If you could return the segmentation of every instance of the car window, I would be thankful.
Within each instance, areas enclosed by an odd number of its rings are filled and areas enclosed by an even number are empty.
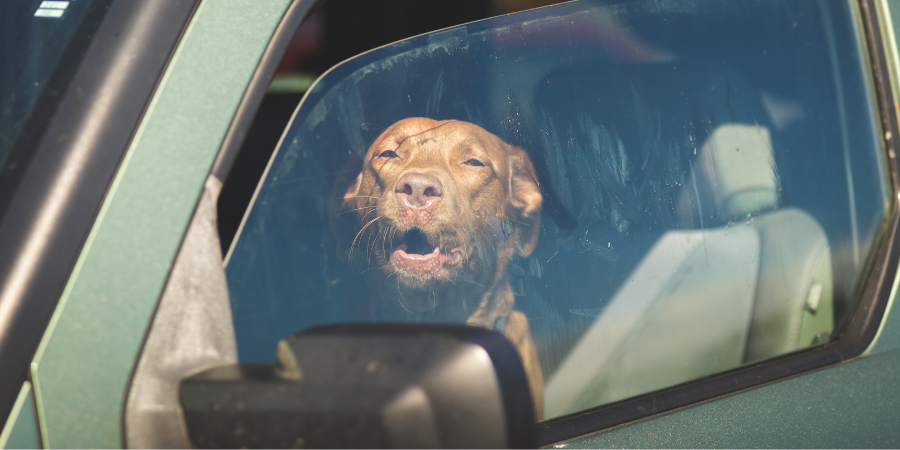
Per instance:
[[[52,112],[90,39],[108,2],[103,0],[57,1],[26,1],[4,2],[0,5],[0,68],[0,130],[0,217],[4,211],[29,160],[37,139]]]
[[[373,50],[336,66],[315,82],[298,107],[272,158],[226,261],[239,355],[243,362],[273,362],[278,339],[313,324],[353,321],[461,322],[501,331],[517,347],[529,377],[539,417],[554,418],[827,342],[837,337],[852,314],[858,286],[891,198],[855,5],[847,2],[697,1],[684,4],[641,0],[624,2],[581,1],[546,7],[445,29]]]

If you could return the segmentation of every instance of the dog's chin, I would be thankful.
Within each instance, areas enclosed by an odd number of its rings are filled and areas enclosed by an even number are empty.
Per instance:
[[[389,264],[391,271],[395,273],[398,281],[410,288],[424,288],[436,283],[448,282],[452,279],[457,267],[462,259],[458,249],[453,249],[448,252],[444,252],[439,249],[425,255],[408,253],[402,246],[394,249],[390,256]]]

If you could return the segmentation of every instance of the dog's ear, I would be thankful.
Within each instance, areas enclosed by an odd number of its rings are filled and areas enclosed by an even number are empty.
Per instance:
[[[539,238],[542,197],[533,166],[526,152],[518,147],[510,146],[510,167],[511,173],[510,184],[511,204],[515,211],[516,217],[514,218],[518,232],[518,242],[517,253],[523,257],[529,256],[535,247]]]
[[[337,253],[340,259],[346,261],[349,257],[354,238],[360,230],[359,216],[356,211],[361,207],[359,192],[362,180],[362,159],[354,156],[339,173],[336,180],[329,204],[329,222],[337,242]]]

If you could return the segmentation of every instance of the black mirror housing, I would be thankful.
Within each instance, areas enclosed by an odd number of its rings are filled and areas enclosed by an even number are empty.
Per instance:
[[[318,326],[293,335],[278,343],[278,366],[244,365],[210,369],[181,382],[181,400],[192,444],[199,448],[294,448],[305,447],[328,448],[527,448],[535,446],[535,417],[524,369],[515,349],[499,332],[464,325],[375,323]]]

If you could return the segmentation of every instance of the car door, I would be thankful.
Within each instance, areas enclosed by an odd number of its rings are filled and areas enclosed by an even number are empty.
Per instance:
[[[354,116],[324,115],[320,136],[357,143],[347,154],[364,151],[380,129],[361,126],[415,116],[475,122],[530,153],[543,191],[542,233],[536,253],[515,262],[516,300],[531,319],[545,378],[547,420],[537,423],[541,446],[764,446],[889,445],[897,440],[890,392],[896,383],[896,330],[888,313],[896,271],[896,174],[892,137],[897,135],[893,96],[897,59],[887,5],[867,2],[746,9],[657,7],[639,2],[610,5],[576,2],[444,30],[361,56],[326,75],[306,98],[297,113],[302,120],[329,93],[348,87],[339,71],[378,66],[384,59],[420,49],[447,51],[414,60],[417,92],[383,66],[354,99],[366,111],[390,94],[408,94],[408,105]],[[204,2],[195,10],[133,135],[96,215],[86,222],[85,243],[60,289],[59,302],[29,370],[29,383],[8,383],[18,396],[4,437],[34,422],[27,408],[33,404],[43,446],[125,446],[123,414],[145,343],[187,230],[210,173],[228,180],[242,172],[239,165],[228,171],[284,48],[312,2]],[[289,228],[310,218],[295,213],[267,250],[288,252],[268,262],[295,261],[273,270],[241,255],[262,247],[248,230],[268,231],[266,214],[297,210],[297,200],[334,187],[333,174],[314,167],[291,175],[284,161],[316,146],[293,143],[303,122],[295,117],[278,146],[230,253],[226,271],[238,353],[242,361],[270,362],[278,339],[306,325],[331,321],[380,320],[346,313],[359,310],[360,274],[347,285],[321,284],[342,308],[316,307],[321,281],[278,283],[338,263],[298,259],[298,250],[318,246],[315,258],[333,253],[328,227],[319,220],[309,241]],[[765,341],[779,331],[753,327],[754,311],[772,297],[796,306],[793,347]],[[683,338],[700,325],[721,330],[705,336],[724,343],[736,328],[744,334],[711,357],[696,357],[705,343]],[[639,153],[680,125],[683,139],[699,139],[680,161],[665,160],[673,142],[660,142],[659,153]],[[318,187],[307,185],[277,201],[279,167],[289,180],[319,175]],[[801,295],[760,295],[773,275],[789,274]],[[777,265],[767,265],[770,230],[792,230],[787,252],[775,244]],[[659,254],[676,261],[664,269],[694,275],[657,285]],[[589,142],[612,153],[596,157],[598,168],[581,156]],[[451,58],[467,39],[473,44],[470,61]],[[664,161],[674,179],[654,178],[655,160]],[[869,418],[863,432],[837,410]],[[624,317],[639,317],[626,332],[609,334]],[[735,144],[751,156],[739,160],[721,150]],[[676,112],[677,98],[707,110]],[[717,309],[722,288],[738,307]],[[691,306],[697,311],[682,322],[670,319]],[[689,49],[717,40],[710,55]],[[584,355],[615,364],[584,365]],[[763,193],[728,200],[749,187]],[[546,115],[516,120],[528,108]],[[757,31],[767,13],[780,19]],[[791,272],[794,258],[810,270]],[[717,19],[711,31],[702,31],[706,19]],[[805,71],[830,75],[805,80]],[[586,99],[602,100],[603,108],[585,104]],[[672,207],[668,213],[656,202],[661,197]],[[596,340],[620,342],[618,347],[598,345]],[[769,39],[756,48],[752,37]]]
[[[172,50],[193,7],[193,2],[177,2],[165,6],[142,2],[20,2],[4,5],[3,72],[3,196],[2,235],[3,319],[0,356],[1,415],[5,417],[26,402],[20,399],[32,390],[28,374],[34,352],[77,261],[112,180]],[[8,438],[15,417],[14,413],[2,437]],[[33,446],[34,434],[26,442]]]
[[[88,57],[99,53],[100,65],[89,58],[71,68],[76,74],[60,105],[48,130],[64,127],[39,141],[51,150],[43,163],[32,162],[31,168],[51,170],[40,190],[46,197],[15,198],[26,207],[47,213],[48,201],[55,216],[38,216],[10,211],[3,219],[45,224],[41,226],[18,224],[22,231],[40,235],[39,253],[15,261],[26,266],[18,272],[4,269],[4,275],[26,273],[29,288],[38,290],[22,304],[43,306],[4,328],[4,332],[27,332],[32,338],[11,337],[6,343],[17,345],[18,365],[3,363],[4,393],[10,397],[6,412],[16,405],[3,434],[15,439],[20,424],[25,427],[25,441],[15,440],[16,445],[37,445],[33,431],[40,431],[40,446],[121,447],[121,405],[135,358],[140,349],[144,333],[205,180],[231,120],[288,3],[207,2],[201,7],[192,2],[100,2],[95,40],[86,40]],[[27,20],[38,10],[42,2],[29,2]],[[51,237],[60,241],[66,253],[48,245]],[[69,199],[69,195],[78,195],[86,188],[92,197]],[[4,238],[27,243],[4,231]],[[58,153],[69,144],[73,153]],[[18,285],[4,281],[5,290]],[[38,262],[58,269],[43,269]],[[41,277],[56,276],[52,282]]]

